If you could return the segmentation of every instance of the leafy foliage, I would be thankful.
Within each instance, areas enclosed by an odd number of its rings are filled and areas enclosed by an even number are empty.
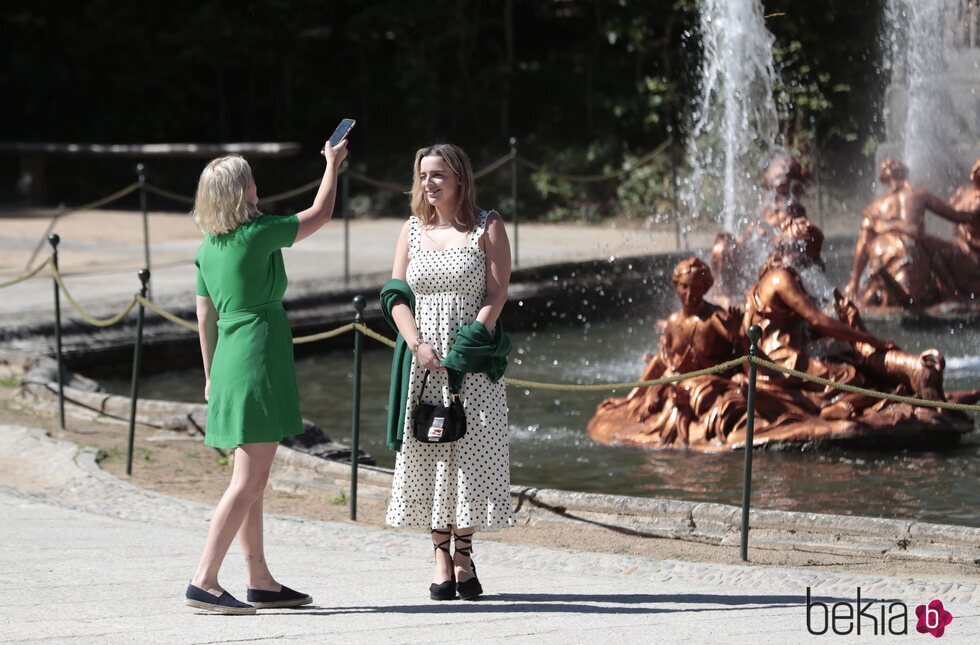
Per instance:
[[[520,154],[557,170],[585,175],[618,169],[684,129],[698,63],[696,0],[242,0],[112,2],[105,0],[72,3],[16,0],[4,4],[0,90],[7,99],[0,134],[2,140],[119,143],[175,141],[299,141],[305,149],[297,158],[255,164],[265,194],[293,187],[317,175],[320,161],[316,151],[341,116],[358,118],[351,162],[356,171],[403,185],[408,181],[413,150],[436,140],[452,140],[467,148],[477,169],[509,151],[509,137],[517,137]],[[821,154],[860,158],[861,144],[878,135],[874,121],[881,82],[875,67],[880,0],[800,3],[792,0],[766,0],[767,25],[776,35],[782,73],[783,132],[795,148],[820,147]],[[618,214],[617,205],[632,214],[650,211],[662,198],[665,167],[650,168],[619,183],[570,184],[521,171],[518,207],[526,217],[591,218]],[[91,198],[132,179],[131,162],[57,163],[52,168],[52,193],[69,202]],[[177,163],[153,162],[150,179],[189,194],[201,165],[198,159]],[[480,183],[481,203],[499,205],[510,199],[507,166]],[[365,191],[371,204],[358,203],[358,212],[405,210],[403,195]],[[16,159],[0,161],[5,170],[16,171]]]

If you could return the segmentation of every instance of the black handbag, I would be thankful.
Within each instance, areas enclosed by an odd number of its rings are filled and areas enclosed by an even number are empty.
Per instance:
[[[429,404],[421,402],[429,374],[429,370],[425,370],[421,388],[412,414],[413,428],[413,434],[416,439],[424,443],[435,444],[447,443],[456,441],[464,436],[466,432],[466,422],[464,408],[460,397],[458,388],[454,388],[450,378],[450,402],[449,406]]]

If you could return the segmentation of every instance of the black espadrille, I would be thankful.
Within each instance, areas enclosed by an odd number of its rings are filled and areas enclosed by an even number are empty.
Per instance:
[[[247,589],[247,599],[256,609],[298,607],[312,603],[312,597],[307,594],[293,590],[283,585],[279,592],[255,589]]]
[[[257,612],[254,606],[239,601],[225,590],[219,597],[193,585],[189,585],[185,594],[185,605],[195,608],[220,614],[233,615],[253,615]]]

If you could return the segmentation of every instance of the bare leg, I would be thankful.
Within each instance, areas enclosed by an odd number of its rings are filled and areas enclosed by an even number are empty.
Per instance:
[[[473,528],[456,528],[454,530],[456,545],[453,559],[455,568],[456,578],[458,582],[464,582],[474,576],[471,557],[472,540],[474,533]]]
[[[218,504],[212,517],[204,550],[191,584],[217,596],[223,591],[218,582],[218,572],[232,540],[241,527],[250,508],[260,499],[265,488],[278,443],[242,444],[236,448],[233,473],[230,484]]]
[[[276,582],[268,568],[264,553],[263,526],[263,494],[249,507],[237,536],[242,549],[247,568],[247,588],[252,589],[257,589],[276,592],[281,591],[282,585]]]
[[[453,561],[449,551],[450,539],[450,532],[449,527],[436,531],[432,531],[430,534],[435,553],[435,566],[432,580],[434,584],[441,584],[451,579],[452,575],[452,567]]]
[[[472,542],[474,531],[473,527],[454,529],[454,560],[457,582],[456,589],[460,599],[465,600],[472,600],[483,594],[483,589],[477,577],[475,566],[472,561]]]

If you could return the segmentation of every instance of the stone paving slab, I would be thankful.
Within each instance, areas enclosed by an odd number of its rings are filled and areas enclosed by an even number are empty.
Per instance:
[[[197,613],[181,605],[181,595],[200,552],[211,508],[144,490],[98,470],[93,451],[51,439],[39,430],[0,425],[0,586],[0,638],[5,642],[214,642],[288,640],[298,642],[405,643],[457,642],[466,643],[680,643],[720,641],[732,643],[854,642],[854,637],[811,636],[806,629],[806,586],[823,602],[854,602],[858,586],[864,598],[902,600],[910,608],[938,597],[955,617],[942,643],[972,643],[980,640],[980,593],[974,583],[853,575],[756,566],[713,565],[490,542],[478,543],[476,559],[488,595],[478,602],[433,603],[426,596],[431,554],[426,534],[270,515],[267,522],[267,552],[278,576],[289,585],[309,591],[317,604],[306,610],[268,610],[255,617],[224,617]],[[234,546],[221,575],[229,590],[240,592],[245,572]],[[911,642],[928,637],[914,632],[914,613],[908,636],[875,636],[871,642]]]

